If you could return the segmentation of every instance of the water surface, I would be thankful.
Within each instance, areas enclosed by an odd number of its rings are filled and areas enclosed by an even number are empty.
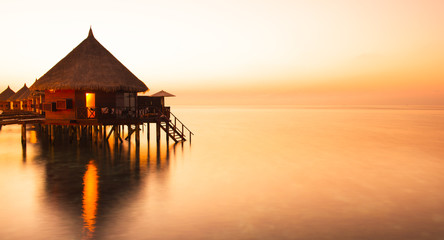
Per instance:
[[[444,111],[440,108],[403,107],[386,108],[232,107],[175,107],[173,112],[195,132],[191,143],[165,145],[164,135],[159,149],[153,140],[149,146],[144,135],[139,149],[132,140],[116,147],[111,140],[109,148],[86,142],[70,144],[68,139],[59,137],[53,147],[35,128],[29,128],[27,148],[23,150],[20,143],[20,126],[4,126],[0,133],[0,239],[441,239],[444,233]]]

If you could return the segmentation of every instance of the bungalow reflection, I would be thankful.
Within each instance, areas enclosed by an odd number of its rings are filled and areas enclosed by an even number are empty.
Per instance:
[[[170,157],[175,155],[170,154],[182,149],[179,144],[151,148],[147,146],[142,148],[136,147],[130,143],[120,144],[111,144],[105,147],[85,141],[81,145],[73,144],[62,141],[54,145],[47,141],[42,140],[33,145],[35,152],[29,162],[37,163],[44,166],[45,178],[43,205],[57,216],[63,226],[71,229],[73,239],[95,239],[106,234],[105,225],[109,226],[115,221],[113,213],[124,208],[132,203],[141,190],[159,183],[163,188],[168,187]]]

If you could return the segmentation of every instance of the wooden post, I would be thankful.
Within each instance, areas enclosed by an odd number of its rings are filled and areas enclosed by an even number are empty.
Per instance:
[[[99,141],[102,141],[103,140],[103,136],[102,125],[99,125],[98,128],[98,135]]]
[[[132,131],[131,125],[127,125],[128,133],[127,139],[129,143],[130,141],[131,143],[131,136],[133,132]]]
[[[99,126],[95,125],[93,127],[93,139],[94,143],[97,143],[98,133],[98,127]]]
[[[103,125],[103,132],[104,140],[107,140],[107,132],[106,125]]]
[[[81,127],[82,126],[78,125],[76,127],[76,139],[78,144],[80,143],[81,133]]]
[[[166,125],[166,137],[167,149],[169,145],[169,125],[170,125],[168,121],[165,121]]]
[[[150,124],[151,123],[147,122],[147,138],[148,144],[150,141]]]
[[[139,146],[140,144],[140,125],[138,124],[135,125],[136,131],[135,139],[136,141],[136,146]]]
[[[55,125],[50,125],[50,133],[51,131],[50,136],[50,140],[52,144],[54,144],[55,134]]]
[[[24,124],[26,123],[22,124],[22,129],[21,134],[22,132],[21,141],[23,146],[26,146],[26,124]]]
[[[177,121],[176,123],[177,118],[174,118],[174,128],[173,131],[174,129],[173,135],[175,139],[176,137],[176,133],[177,125]]]
[[[72,126],[68,126],[68,132],[69,142],[72,143],[73,139],[73,131]]]
[[[119,126],[118,125],[114,125],[113,127],[114,133],[114,140],[116,145],[117,145],[118,139],[118,130]]]
[[[160,145],[160,122],[156,122],[156,142],[159,147]]]

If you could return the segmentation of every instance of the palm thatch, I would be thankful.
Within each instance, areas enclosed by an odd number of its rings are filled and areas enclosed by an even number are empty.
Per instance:
[[[162,90],[150,96],[153,97],[174,97],[176,96],[163,90]]]
[[[95,90],[109,92],[123,91],[132,92],[143,92],[148,90],[147,86],[133,74],[118,60],[94,38],[91,28],[88,37],[83,41],[66,56],[32,85],[31,90],[65,89],[84,90]]]
[[[6,89],[1,93],[0,94],[0,101],[5,101],[13,95],[16,93],[13,90],[12,91],[8,85],[7,89]]]
[[[30,90],[29,89],[26,85],[25,83],[24,86],[18,91],[13,95],[8,98],[7,100],[9,101],[13,101],[22,100],[22,95],[26,95],[27,94],[29,95]]]

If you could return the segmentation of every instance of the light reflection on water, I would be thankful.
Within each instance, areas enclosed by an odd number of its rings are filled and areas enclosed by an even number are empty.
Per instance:
[[[97,168],[95,163],[92,159],[87,165],[87,169],[84,175],[83,180],[83,187],[84,185],[83,194],[83,214],[82,214],[84,222],[84,235],[88,239],[92,239],[95,228],[97,211],[98,193],[98,175]]]
[[[0,185],[0,239],[7,239],[433,239],[440,239],[444,233],[444,159],[444,111],[440,109],[422,110],[395,109],[259,108],[216,108],[176,108],[175,113],[197,133],[192,143],[156,147],[153,140],[148,148],[146,136],[142,136],[140,148],[126,142],[116,147],[112,140],[107,147],[86,142],[69,144],[69,139],[60,138],[53,147],[32,129],[28,130],[28,144],[24,155],[20,145],[20,127],[5,126],[0,133]]]

